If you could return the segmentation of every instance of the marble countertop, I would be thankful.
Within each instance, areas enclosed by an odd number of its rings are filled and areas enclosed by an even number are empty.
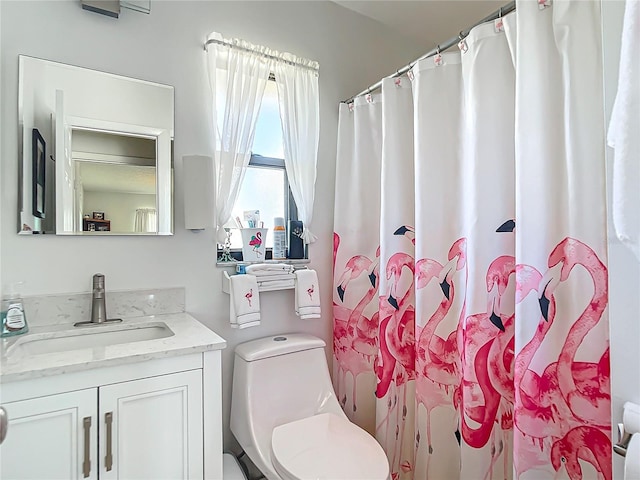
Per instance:
[[[154,359],[222,349],[226,347],[226,341],[187,313],[177,313],[146,316],[126,319],[121,323],[85,327],[74,327],[70,324],[31,327],[27,334],[2,339],[0,350],[0,382],[4,383],[80,371],[109,366],[114,366]],[[163,323],[174,333],[167,337],[101,346],[83,347],[62,351],[36,354],[30,353],[28,344],[40,340],[78,336],[117,330],[136,330],[143,326],[158,327]]]

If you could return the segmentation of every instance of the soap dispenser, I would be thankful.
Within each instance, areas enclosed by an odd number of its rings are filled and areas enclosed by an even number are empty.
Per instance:
[[[7,337],[22,334],[28,332],[28,328],[22,299],[19,293],[19,289],[22,282],[18,282],[10,285],[5,291],[7,292],[2,300],[0,310],[0,315],[2,327],[0,334],[1,337]]]

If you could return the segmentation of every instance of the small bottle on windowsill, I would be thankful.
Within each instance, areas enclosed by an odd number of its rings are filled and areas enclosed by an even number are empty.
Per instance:
[[[272,258],[275,260],[286,259],[286,237],[285,222],[283,217],[274,217],[274,234],[273,243]]]

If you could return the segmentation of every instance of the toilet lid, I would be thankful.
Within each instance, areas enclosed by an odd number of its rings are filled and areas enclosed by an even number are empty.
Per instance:
[[[374,480],[386,480],[389,474],[389,469],[386,455],[375,439],[366,432],[347,420],[330,413],[324,413],[275,427],[272,434],[272,461],[277,472],[282,476],[289,479]]]

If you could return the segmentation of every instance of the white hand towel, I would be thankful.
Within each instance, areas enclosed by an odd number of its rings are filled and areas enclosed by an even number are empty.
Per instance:
[[[299,315],[316,314],[320,314],[321,312],[321,308],[319,307],[298,307],[297,311],[295,312]]]
[[[230,319],[231,327],[240,329],[260,325],[260,313],[259,290],[257,281],[255,276],[251,275],[234,275],[230,277],[229,287],[230,295]]]
[[[321,318],[321,315],[319,314],[309,314],[305,315],[299,315],[299,318],[302,319],[308,319]]]
[[[311,269],[303,269],[295,271],[296,278],[295,295],[295,308],[296,314],[303,318],[320,318],[320,296],[318,280],[316,271]],[[306,310],[304,309],[313,308],[313,311]],[[318,315],[311,317],[308,315]]]
[[[640,202],[640,50],[640,0],[627,0],[625,10],[621,42],[618,88],[608,132],[608,144],[615,149],[614,155],[612,183],[612,216],[616,234],[622,243],[626,245],[640,260],[640,215],[637,210]]]
[[[293,271],[293,266],[288,264],[268,264],[262,263],[264,264],[254,264],[248,265],[245,269],[246,273],[252,274],[260,271],[275,272],[284,271],[289,273]]]

